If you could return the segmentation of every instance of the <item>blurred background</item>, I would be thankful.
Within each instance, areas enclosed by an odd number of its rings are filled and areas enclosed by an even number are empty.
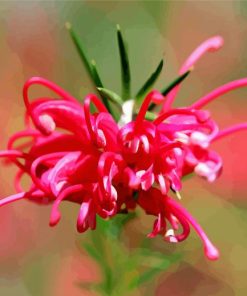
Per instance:
[[[32,76],[42,76],[58,84],[76,97],[80,98],[93,89],[64,25],[69,20],[83,41],[89,56],[97,61],[98,69],[105,85],[116,92],[120,92],[120,68],[118,56],[116,36],[116,23],[120,24],[128,44],[134,91],[138,89],[155,68],[163,56],[165,62],[164,69],[156,87],[161,88],[175,78],[180,65],[196,46],[209,37],[217,34],[223,36],[226,45],[219,51],[205,56],[184,83],[176,101],[177,106],[187,105],[218,86],[232,80],[247,76],[247,5],[245,1],[98,1],[0,1],[0,148],[4,149],[8,138],[12,133],[23,128],[23,118],[24,106],[22,99],[22,84]],[[164,243],[161,238],[154,239],[153,247],[163,252],[165,257],[174,252],[182,255],[182,259],[160,275],[157,280],[150,285],[144,287],[133,295],[157,295],[196,296],[213,295],[217,296],[246,295],[247,291],[246,273],[247,269],[247,132],[242,132],[219,142],[213,146],[221,155],[224,161],[223,175],[213,185],[195,177],[183,184],[182,203],[198,220],[221,252],[220,260],[211,263],[205,259],[200,241],[193,232],[188,240],[176,246]],[[97,264],[84,253],[79,250],[78,245],[88,238],[88,233],[81,235],[76,232],[76,217],[78,208],[75,204],[62,204],[63,219],[55,229],[48,228],[50,206],[41,207],[31,203],[19,202],[0,209],[0,295],[12,296],[73,295],[96,295],[78,287],[80,281],[98,281],[101,277]],[[209,108],[221,127],[247,120],[247,89],[241,89],[230,93],[211,104]],[[130,224],[124,236],[125,243],[131,248],[138,246],[138,240],[149,232],[152,226],[153,219],[143,215]],[[0,195],[4,197],[14,192],[13,183],[14,169],[0,165]],[[34,95],[40,93],[42,89],[35,88]]]

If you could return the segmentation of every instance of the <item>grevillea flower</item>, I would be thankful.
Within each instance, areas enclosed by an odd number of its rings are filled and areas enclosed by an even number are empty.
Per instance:
[[[6,150],[0,152],[0,156],[6,158],[8,163],[14,163],[18,169],[15,179],[16,194],[1,200],[0,206],[19,200],[25,199],[41,204],[51,204],[50,226],[56,225],[60,219],[59,205],[64,200],[79,204],[77,228],[80,233],[89,229],[95,229],[97,215],[104,219],[132,210],[138,205],[147,213],[156,217],[150,237],[160,234],[169,242],[180,242],[187,238],[190,232],[190,227],[194,228],[203,242],[206,256],[214,261],[219,255],[217,248],[212,244],[201,227],[189,213],[169,195],[172,190],[180,198],[179,191],[181,190],[183,177],[193,172],[211,182],[218,177],[222,169],[222,159],[211,147],[211,143],[234,132],[246,129],[247,123],[239,124],[220,131],[216,122],[211,118],[210,113],[202,108],[228,91],[247,85],[247,78],[234,81],[222,86],[200,99],[190,106],[173,109],[172,104],[179,89],[179,84],[172,88],[165,97],[155,89],[148,93],[135,117],[133,101],[127,101],[123,107],[124,113],[119,123],[115,121],[108,109],[94,94],[88,94],[82,104],[56,85],[42,78],[34,77],[26,82],[23,89],[23,97],[26,108],[25,129],[11,136]],[[194,65],[205,52],[219,49],[223,42],[221,37],[217,36],[206,41],[195,50],[185,62],[179,72],[183,74]],[[53,91],[57,98],[39,97],[30,103],[28,91],[32,85],[41,85]],[[161,105],[161,110],[151,122],[145,118],[151,104]],[[28,190],[24,190],[21,185],[21,179],[24,174],[28,175],[31,181]],[[90,112],[92,103],[96,111]],[[22,145],[16,142],[21,139]]]

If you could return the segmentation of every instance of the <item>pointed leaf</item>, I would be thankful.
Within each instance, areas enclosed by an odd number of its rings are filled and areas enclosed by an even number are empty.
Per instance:
[[[130,84],[131,78],[129,62],[126,45],[122,35],[121,30],[119,25],[117,25],[117,35],[119,51],[121,63],[121,67],[122,83],[122,94],[123,100],[126,100],[130,98]]]
[[[141,104],[140,103],[141,99],[146,95],[156,81],[160,74],[162,70],[163,66],[163,59],[162,59],[155,70],[147,80],[141,88],[137,93],[136,95],[137,103]]]
[[[94,77],[92,74],[91,63],[90,65],[89,59],[88,59],[82,44],[81,41],[73,29],[71,24],[68,21],[65,25],[70,34],[70,36],[76,48],[83,63],[88,73],[88,74],[94,83],[95,83]]]
[[[189,70],[183,74],[179,76],[174,80],[165,88],[160,92],[165,96],[175,87],[179,84],[190,74],[191,70],[191,69]],[[149,107],[148,111],[154,110],[152,109],[156,106],[153,102]]]
[[[96,89],[97,89],[100,96],[101,97],[104,104],[109,112],[113,115],[115,114],[114,113],[109,103],[108,99],[105,95],[100,92],[99,93],[98,87],[101,88],[103,88],[103,84],[98,73],[98,72],[95,60],[92,60],[90,66],[91,64],[91,71],[93,79],[95,83]],[[116,120],[115,116],[113,116],[115,118]]]
[[[98,71],[97,69],[95,60],[92,60],[91,63],[91,71],[93,78],[93,79],[95,83],[96,87],[102,87],[103,89],[103,84],[99,76]]]
[[[100,87],[97,87],[97,89],[101,95],[102,95],[106,98],[108,99],[115,104],[116,104],[116,105],[120,111],[122,110],[122,106],[123,102],[122,98],[117,94],[114,92],[108,89]]]
[[[161,263],[158,265],[154,267],[149,268],[148,270],[142,273],[137,277],[132,280],[129,285],[129,289],[134,289],[140,286],[144,283],[151,280],[152,279],[158,274],[163,271],[167,270],[174,262],[178,261],[181,257],[182,256],[174,256],[168,259],[168,258],[163,259]]]
[[[116,217],[112,218],[109,224],[108,229],[111,236],[116,238],[120,238],[120,236],[126,224],[133,219],[137,217],[137,215],[134,211],[133,213],[121,214],[117,215]]]
[[[171,81],[173,82],[169,84],[168,87],[164,88],[161,92],[164,96],[168,94],[171,90],[179,84],[190,74],[191,70],[188,70],[188,71],[179,76],[173,81]]]
[[[121,106],[117,103],[120,97],[115,93],[107,89],[98,87],[97,90],[100,95],[101,96],[104,103],[107,107],[112,116],[117,123],[120,118],[122,110]],[[115,106],[113,106],[110,102],[114,103]]]
[[[98,73],[96,66],[96,63],[93,59],[90,63],[89,60],[86,54],[80,39],[72,28],[71,24],[67,22],[66,24],[66,28],[67,28],[69,32],[73,42],[85,67],[89,76],[91,79],[93,83],[96,88],[99,87],[103,88],[103,84]],[[102,100],[105,105],[107,109],[114,117],[116,119],[114,115],[110,105],[107,99],[102,95],[101,96]]]
[[[84,248],[88,254],[89,255],[98,262],[102,262],[102,254],[99,254],[98,250],[96,250],[94,246],[88,243],[84,243],[83,248],[84,246]]]

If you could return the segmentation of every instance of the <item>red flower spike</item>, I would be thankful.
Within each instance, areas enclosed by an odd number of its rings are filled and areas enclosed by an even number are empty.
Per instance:
[[[136,119],[132,120],[135,110],[132,99],[123,103],[123,114],[119,123],[115,121],[102,102],[93,94],[88,94],[82,104],[58,86],[42,78],[34,77],[26,82],[23,89],[23,96],[27,111],[24,118],[25,128],[10,137],[6,150],[0,152],[0,157],[5,158],[5,164],[14,164],[18,169],[14,182],[17,193],[0,201],[0,206],[24,199],[41,204],[52,204],[50,226],[55,226],[61,219],[59,208],[60,203],[67,200],[78,204],[77,230],[82,233],[89,229],[95,229],[97,215],[104,219],[110,218],[124,211],[133,210],[138,204],[146,213],[156,217],[152,230],[148,237],[152,238],[161,234],[166,241],[175,243],[185,240],[189,235],[191,225],[203,242],[205,255],[212,260],[219,258],[219,253],[195,219],[177,202],[168,196],[170,189],[178,195],[182,187],[182,178],[193,172],[212,183],[220,174],[222,169],[222,161],[219,155],[211,149],[211,143],[229,135],[247,129],[247,123],[238,124],[219,131],[218,125],[211,117],[209,112],[200,109],[225,93],[237,88],[247,86],[247,77],[226,84],[200,99],[189,107],[170,108],[180,87],[176,86],[167,96],[161,112],[152,122],[144,119],[150,104],[159,104],[164,102],[164,96],[155,90],[151,91],[144,100]],[[206,52],[219,49],[223,43],[222,37],[216,36],[206,41],[195,50],[180,69],[179,73],[184,74]],[[28,92],[31,85],[41,85],[53,91],[58,98],[40,97],[30,102]],[[24,174],[30,175],[31,183],[29,190],[25,193],[21,186],[21,179]],[[92,102],[96,108],[96,112],[91,113],[90,108]],[[25,140],[19,145],[17,140]]]

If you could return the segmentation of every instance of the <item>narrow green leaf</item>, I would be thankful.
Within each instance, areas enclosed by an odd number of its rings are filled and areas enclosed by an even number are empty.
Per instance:
[[[97,87],[97,89],[101,95],[102,95],[106,98],[108,99],[115,104],[116,104],[116,105],[120,111],[122,110],[122,106],[123,102],[122,98],[117,94],[114,92],[108,89],[100,87]]]
[[[83,246],[87,253],[94,259],[98,262],[102,262],[102,254],[99,254],[99,253],[95,248],[94,246],[88,243],[84,243],[84,245]]]
[[[116,121],[118,121],[120,118],[122,111],[122,105],[119,104],[119,103],[121,99],[118,95],[110,90],[104,88],[98,87],[97,90],[101,97],[105,105],[108,106],[108,109],[115,120]],[[114,106],[110,104],[110,100],[113,104],[114,102]]]
[[[90,65],[91,67],[91,71],[94,83],[95,83],[95,86],[98,91],[99,94],[104,104],[109,112],[113,115],[114,115],[114,113],[112,109],[106,96],[99,92],[98,87],[101,88],[103,88],[103,84],[98,73],[98,72],[95,60],[92,60]]]
[[[103,89],[103,84],[99,76],[98,71],[97,69],[95,60],[92,60],[91,63],[91,71],[93,78],[93,79],[95,83],[96,87],[102,87]]]
[[[122,86],[122,96],[123,100],[125,100],[129,99],[131,94],[130,93],[131,89],[130,85],[131,79],[130,69],[129,62],[126,45],[119,25],[117,25],[117,36],[119,51],[121,63]]]
[[[149,268],[148,270],[142,273],[137,277],[132,280],[129,285],[129,289],[134,289],[140,286],[144,283],[151,280],[152,279],[158,274],[163,271],[167,270],[174,262],[179,261],[177,260],[181,258],[181,256],[175,256],[168,259],[167,258],[163,259],[161,263],[154,267]]]
[[[164,96],[168,94],[171,90],[179,84],[190,74],[191,70],[189,70],[183,74],[179,76],[173,81],[171,81],[173,82],[169,84],[168,87],[164,88],[161,92]]]
[[[191,69],[189,70],[183,74],[179,76],[174,80],[165,88],[162,91],[161,89],[161,93],[165,96],[175,87],[179,84],[190,74],[191,70]],[[149,107],[148,111],[154,110],[152,109],[156,106],[153,102]]]
[[[88,73],[88,74],[94,83],[95,83],[94,77],[92,74],[91,63],[90,65],[89,59],[88,59],[82,44],[81,41],[73,29],[71,24],[68,21],[65,25],[67,30],[69,31],[70,35],[71,38],[76,48],[83,63]]]
[[[152,279],[159,273],[163,270],[165,270],[169,267],[170,263],[168,260],[164,262],[158,267],[151,268],[139,275],[137,278],[133,279],[129,286],[130,289],[132,289],[136,288],[140,286],[144,283]]]
[[[75,46],[84,65],[88,74],[92,81],[96,89],[97,89],[97,87],[103,88],[103,84],[98,73],[97,67],[96,66],[96,62],[93,60],[90,62],[86,54],[80,39],[79,38],[73,29],[71,24],[68,21],[66,24],[66,28],[67,28],[70,34],[72,40]],[[114,117],[116,120],[116,116],[114,116],[114,113],[108,101],[105,96],[104,96],[99,93],[101,97],[103,102],[107,109]]]
[[[109,221],[107,222],[110,222],[108,227],[109,233],[112,236],[110,237],[120,238],[120,236],[124,228],[124,227],[128,222],[137,217],[137,215],[135,212],[133,213],[120,214],[113,218]]]
[[[141,88],[137,93],[136,95],[137,103],[140,103],[141,99],[146,95],[158,78],[162,70],[163,66],[163,58],[159,63],[156,69],[155,70],[147,80]]]

